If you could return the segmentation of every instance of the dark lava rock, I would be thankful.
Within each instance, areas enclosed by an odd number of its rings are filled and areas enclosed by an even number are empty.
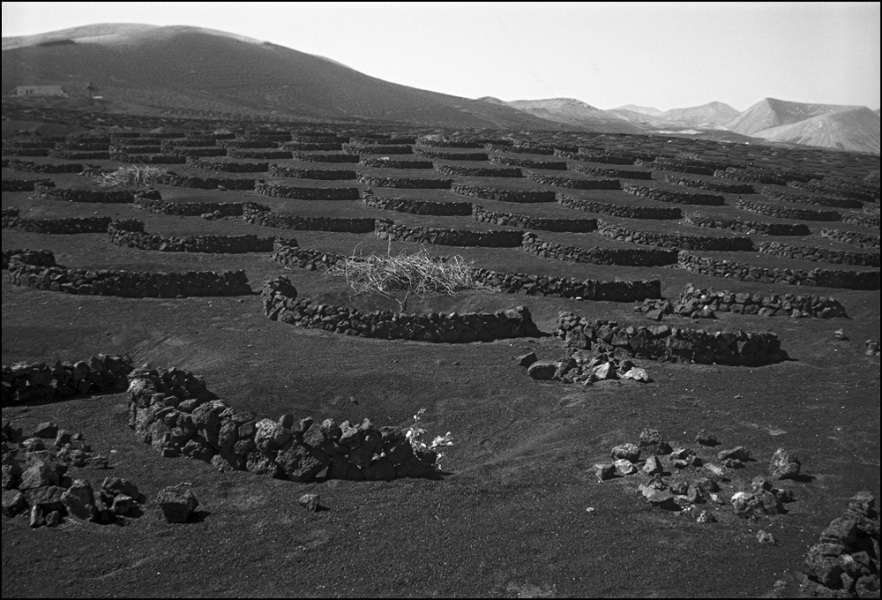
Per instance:
[[[783,448],[779,448],[773,455],[769,467],[769,473],[773,479],[794,479],[800,474],[801,464],[798,458]]]
[[[520,367],[528,367],[539,360],[534,350],[528,353],[517,357],[516,358]]]
[[[527,372],[530,377],[536,380],[551,380],[557,371],[558,365],[556,361],[542,360],[544,361],[536,361],[530,365]]]
[[[162,489],[157,496],[156,501],[160,507],[167,522],[172,523],[183,523],[188,521],[191,515],[200,504],[189,485],[182,483],[174,486],[170,486]]]
[[[316,512],[319,507],[319,495],[309,493],[301,495],[298,501],[301,506],[312,512]]]
[[[705,430],[701,430],[695,437],[695,442],[707,446],[715,446],[720,444],[717,437],[714,433]]]

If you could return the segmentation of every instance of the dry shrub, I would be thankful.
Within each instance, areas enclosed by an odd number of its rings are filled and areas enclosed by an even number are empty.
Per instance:
[[[168,170],[164,168],[146,165],[129,165],[119,168],[115,171],[101,175],[98,184],[103,187],[118,188],[131,188],[148,187],[158,182],[160,178],[167,174]]]

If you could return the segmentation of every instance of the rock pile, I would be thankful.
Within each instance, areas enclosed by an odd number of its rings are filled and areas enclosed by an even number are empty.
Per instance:
[[[595,355],[579,351],[575,351],[570,355],[557,361],[549,360],[539,360],[534,351],[517,358],[520,366],[527,368],[527,374],[534,380],[557,380],[566,383],[579,383],[586,385],[605,380],[621,380],[645,383],[653,381],[646,370],[637,366],[631,361],[627,359],[620,359],[602,352]]]
[[[132,359],[126,355],[111,355],[99,354],[84,361],[56,361],[52,364],[43,362],[31,363],[17,363],[10,366],[2,365],[2,406],[33,401],[42,401],[79,395],[123,391],[128,384],[127,374],[132,370]]]

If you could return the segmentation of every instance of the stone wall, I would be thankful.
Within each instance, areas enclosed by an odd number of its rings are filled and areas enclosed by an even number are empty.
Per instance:
[[[56,361],[52,364],[44,362],[30,363],[18,363],[10,366],[2,365],[2,407],[34,401],[46,401],[79,395],[103,393],[107,392],[116,393],[124,391],[128,385],[128,373],[133,369],[131,357],[124,355],[111,355],[99,354],[84,361]]]
[[[469,185],[455,182],[451,185],[450,189],[456,193],[469,197],[507,202],[526,203],[554,202],[556,198],[555,192],[542,190],[509,190],[479,186]]]
[[[137,196],[134,202],[134,206],[139,209],[166,215],[191,216],[199,216],[210,213],[220,216],[241,216],[244,203],[237,202],[225,203],[193,202],[173,202],[141,196]]]
[[[751,251],[755,249],[750,237],[733,237],[696,236],[680,234],[639,231],[601,221],[598,226],[598,234],[623,242],[679,249],[716,251]]]
[[[135,195],[134,191],[125,189],[115,190],[110,189],[104,190],[65,188],[55,187],[54,184],[52,186],[44,185],[35,185],[34,190],[38,197],[48,199],[72,202],[107,203],[130,203],[134,201]]]
[[[585,165],[576,165],[574,170],[587,175],[597,177],[606,177],[631,179],[652,180],[652,175],[651,171],[636,170],[630,169],[621,169],[610,167],[593,167]]]
[[[356,200],[360,198],[359,192],[358,188],[353,187],[345,188],[326,188],[298,187],[274,183],[268,183],[263,180],[256,180],[254,188],[256,193],[266,196],[293,199],[316,200]]]
[[[406,189],[450,189],[452,181],[448,179],[420,178],[406,177],[387,177],[358,172],[358,182],[367,186],[384,187]]]
[[[342,142],[297,142],[284,142],[281,147],[290,151],[342,151]]]
[[[106,232],[112,217],[85,217],[51,218],[42,219],[21,217],[17,208],[10,207],[2,210],[2,229],[15,229],[32,233],[57,234],[63,235],[70,234],[99,233]]]
[[[358,155],[362,154],[381,155],[396,155],[413,154],[411,146],[402,144],[362,144],[344,143],[342,146],[343,151],[352,154]]]
[[[188,156],[185,163],[188,167],[221,172],[269,172],[269,162],[245,162],[200,160],[200,157]]]
[[[299,247],[295,240],[287,240],[277,239],[273,247],[272,260],[287,267],[301,268],[313,271],[321,269],[328,269],[349,258],[338,254],[307,249]]]
[[[534,233],[528,232],[524,234],[522,247],[527,253],[546,258],[572,262],[627,266],[656,266],[676,264],[677,260],[677,250],[629,248],[603,248],[599,247],[585,248],[541,241]]]
[[[418,160],[395,160],[384,157],[361,157],[358,164],[362,166],[377,168],[400,169],[432,169],[434,164],[430,161]]]
[[[230,158],[247,159],[292,159],[293,155],[292,151],[279,149],[273,150],[246,149],[238,148],[231,148],[227,150],[227,154]]]
[[[365,205],[381,209],[413,214],[447,216],[467,216],[472,214],[472,202],[444,202],[413,200],[409,199],[388,197],[377,197],[366,192],[363,201]]]
[[[483,148],[488,152],[513,153],[520,153],[544,155],[554,155],[554,147],[526,142],[517,142],[510,145],[503,145],[496,142],[484,144]]]
[[[398,339],[439,343],[465,343],[522,337],[536,337],[540,334],[526,306],[493,313],[410,314],[387,311],[375,311],[366,313],[350,308],[316,303],[311,300],[297,297],[297,291],[287,278],[280,277],[266,282],[262,293],[264,312],[268,318],[307,328],[317,328],[327,331],[362,337],[386,339]]]
[[[214,144],[218,147],[228,149],[279,149],[279,145],[276,141],[264,139],[228,139],[226,140],[216,140]]]
[[[830,239],[864,248],[880,248],[880,236],[851,231],[834,229],[830,228],[820,229],[819,235]]]
[[[657,280],[601,281],[587,279],[582,281],[571,278],[558,278],[512,272],[503,273],[484,269],[474,269],[473,274],[476,281],[495,291],[506,293],[516,293],[567,298],[590,301],[604,301],[627,302],[661,298],[661,282]]]
[[[796,246],[789,244],[777,242],[761,242],[757,248],[759,252],[779,257],[818,262],[859,266],[880,267],[880,253],[854,252],[806,246]]]
[[[564,313],[559,316],[557,336],[564,338],[569,347],[603,352],[620,357],[629,357],[663,361],[746,366],[759,366],[780,362],[787,359],[787,353],[782,350],[777,334],[770,332],[752,333],[739,330],[735,331],[711,332],[706,330],[670,327],[663,325],[648,326],[620,325],[617,321],[597,320],[592,321],[572,313]]]
[[[488,154],[483,152],[475,152],[466,153],[448,152],[432,150],[425,148],[415,147],[413,153],[431,159],[457,161],[489,161]]]
[[[341,136],[332,133],[322,134],[302,134],[294,132],[292,135],[291,141],[295,143],[334,143],[341,144],[350,141],[349,136]]]
[[[785,185],[786,180],[768,169],[757,167],[738,168],[732,167],[728,167],[725,169],[719,169],[714,171],[713,175],[715,178],[726,179],[751,183]]]
[[[357,176],[355,170],[325,169],[307,169],[285,166],[277,164],[271,164],[268,170],[270,175],[275,177],[290,178],[297,178],[323,180],[355,180]]]
[[[723,196],[711,194],[702,194],[682,192],[675,192],[643,186],[639,186],[628,183],[624,183],[621,188],[625,193],[658,201],[681,204],[698,205],[721,206],[725,204],[725,200]]]
[[[555,149],[554,155],[560,157],[578,161],[606,164],[625,165],[633,165],[635,160],[632,156],[596,151],[589,153],[581,152],[574,152],[562,149]]]
[[[741,292],[733,292],[725,290],[716,291],[712,288],[702,289],[688,283],[677,300],[673,311],[683,316],[692,316],[696,311],[700,312],[705,308],[714,312],[730,312],[738,314],[766,316],[787,316],[795,318],[807,317],[824,318],[848,318],[844,307],[839,301],[832,297],[808,295],[796,295],[789,293],[783,295]]]
[[[499,247],[519,247],[522,242],[523,233],[519,231],[500,230],[490,231],[479,231],[421,227],[409,227],[402,225],[397,225],[387,219],[376,219],[376,234],[379,238],[388,240],[454,246]]]
[[[621,182],[617,179],[580,179],[576,178],[546,175],[528,171],[526,176],[530,179],[542,185],[548,185],[573,189],[590,190],[596,189],[607,190],[617,190],[621,189]]]
[[[489,211],[480,206],[475,205],[471,214],[475,220],[501,226],[516,227],[535,229],[547,231],[585,233],[593,231],[597,228],[597,219],[556,219],[536,217],[525,215]]]
[[[14,285],[37,289],[83,295],[96,295],[140,298],[145,297],[171,298],[197,296],[228,296],[253,294],[244,271],[204,272],[166,273],[159,272],[70,269],[59,266],[51,267],[41,267],[15,262],[9,264],[10,279]]]
[[[515,177],[517,178],[524,177],[519,167],[474,167],[459,165],[448,165],[435,163],[433,167],[434,171],[444,175],[455,176],[480,177]]]
[[[639,159],[634,162],[635,165],[647,168],[671,171],[700,175],[712,175],[715,171],[715,167],[692,164],[670,157],[661,157],[659,156],[650,161]]]
[[[878,230],[880,226],[880,219],[879,215],[848,213],[842,215],[841,220],[843,223],[865,227]]]
[[[416,451],[403,431],[393,427],[375,428],[367,418],[360,424],[345,421],[338,426],[332,418],[316,424],[310,416],[297,422],[293,414],[284,414],[278,420],[260,419],[251,411],[237,411],[208,390],[203,379],[181,369],[159,370],[146,367],[133,370],[129,375],[129,425],[142,442],[148,443],[165,457],[183,456],[205,461],[222,470],[233,469],[308,484],[324,473],[325,479],[364,480],[392,480],[397,478],[432,477],[437,473],[435,451]]]
[[[183,237],[167,236],[145,233],[143,222],[131,219],[113,221],[108,227],[109,240],[116,245],[147,250],[170,252],[191,252],[225,254],[272,251],[276,237],[261,238],[252,234],[230,236],[216,235],[200,235]]]
[[[805,236],[810,235],[811,231],[807,225],[803,224],[764,223],[729,219],[714,218],[692,213],[684,216],[684,222],[694,226],[721,229],[726,229],[742,233],[778,236]]]
[[[483,148],[483,143],[479,141],[464,139],[453,136],[447,136],[435,134],[419,135],[416,139],[416,144],[424,146],[447,148]]]
[[[856,183],[848,183],[834,179],[824,178],[823,180],[815,179],[811,179],[807,181],[788,181],[787,186],[792,188],[805,190],[825,194],[832,194],[847,198],[850,198],[867,202],[873,202],[878,200],[879,196],[879,191],[878,187],[871,191],[868,186],[863,185]]]
[[[169,153],[162,155],[158,155],[152,158],[152,162],[158,163],[169,162],[167,163],[186,162],[187,157],[224,157],[228,156],[228,152],[225,148],[211,147],[191,147],[179,148]],[[239,157],[242,158],[250,158],[248,157]]]
[[[231,190],[251,190],[255,188],[255,180],[250,178],[224,178],[192,176],[183,176],[170,172],[158,178],[158,182],[168,186],[202,189],[216,189],[221,188]]]
[[[86,165],[82,163],[34,163],[33,161],[13,160],[8,160],[3,166],[17,172],[27,172],[48,174],[63,173],[80,173],[88,167],[95,168],[99,168],[93,165]]]
[[[666,174],[664,180],[668,183],[689,187],[692,187],[722,193],[745,194],[752,194],[756,193],[753,185],[745,183],[741,184],[721,183],[695,179]]]
[[[292,152],[293,159],[306,162],[344,163],[358,163],[360,159],[359,155],[338,153],[321,153],[299,152]]]
[[[510,157],[493,155],[488,160],[494,164],[529,168],[555,170],[567,170],[567,163],[564,161],[541,160],[517,157]]]
[[[184,164],[186,161],[186,155],[180,154],[164,154],[160,153],[148,154],[142,154],[130,153],[118,150],[110,152],[108,158],[115,161],[132,164]]]
[[[767,216],[776,218],[800,220],[813,221],[840,221],[842,216],[839,212],[835,211],[789,208],[780,206],[764,204],[751,201],[744,200],[739,197],[735,202],[735,206],[742,210]]]
[[[14,250],[2,250],[2,269],[7,269],[11,261],[18,261],[27,264],[42,266],[52,266],[56,265],[54,253],[48,250],[12,249]]]
[[[806,204],[848,209],[859,209],[863,207],[863,203],[857,200],[851,199],[820,196],[811,196],[781,192],[768,187],[763,187],[759,193],[773,200],[799,204]]]
[[[375,231],[375,218],[348,218],[316,217],[273,213],[267,208],[254,203],[246,203],[243,207],[242,217],[246,222],[270,227],[301,230],[359,233],[366,233]]]
[[[558,194],[558,203],[567,208],[598,214],[603,214],[616,217],[634,219],[645,219],[660,220],[681,219],[683,215],[681,209],[677,208],[647,207],[620,205],[580,199],[562,194]]]
[[[794,269],[756,267],[745,263],[701,257],[682,250],[678,254],[678,266],[685,270],[706,275],[744,281],[754,281],[764,283],[779,283],[792,285],[811,286],[866,290],[880,289],[880,271],[857,271],[814,269],[810,271]]]
[[[2,179],[2,192],[34,191],[36,185],[40,185],[45,188],[54,187],[54,182],[50,179]]]

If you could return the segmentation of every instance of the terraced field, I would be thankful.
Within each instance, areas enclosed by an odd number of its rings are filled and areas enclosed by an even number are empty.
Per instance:
[[[27,467],[45,458],[27,437],[42,422],[77,433],[110,463],[104,472],[67,461],[52,485],[28,486],[4,466],[4,513],[23,513],[3,520],[3,595],[165,595],[420,596],[750,596],[816,593],[824,579],[803,562],[819,535],[860,490],[879,496],[879,157],[631,135],[539,133],[529,138],[497,131],[447,133],[322,126],[290,128],[230,125],[177,134],[143,127],[42,139],[6,138],[3,153],[3,452]],[[454,294],[403,295],[356,292],[329,265],[425,251],[439,263],[460,257],[472,267],[477,284]],[[104,477],[131,479],[145,496],[140,519],[118,511],[115,528],[77,519],[70,508],[34,499],[34,490],[88,478],[97,490]],[[124,382],[88,375],[63,385],[57,360],[101,370],[98,354],[130,357],[128,381],[152,379],[158,397],[127,394]],[[160,489],[187,481],[202,510],[186,524],[168,524],[157,507]],[[101,175],[138,163],[168,170],[151,185],[108,191]],[[417,413],[426,440],[451,433],[441,461],[401,441]],[[291,440],[266,449],[240,426],[225,443],[221,422],[280,428]],[[799,457],[801,474],[776,480],[768,463],[779,447]],[[17,486],[29,504],[64,517],[56,527],[32,527],[32,509],[10,504]],[[826,591],[867,593],[861,575],[827,582]],[[789,500],[739,511],[739,492]],[[182,423],[215,409],[216,420],[181,439]],[[214,399],[185,388],[183,372],[202,377]],[[320,510],[307,510],[297,500],[318,493]],[[627,442],[639,446],[640,457],[613,450]],[[182,370],[163,379],[142,366]],[[308,448],[315,462],[291,455],[290,448]],[[740,446],[750,451],[739,459],[719,452]]]

